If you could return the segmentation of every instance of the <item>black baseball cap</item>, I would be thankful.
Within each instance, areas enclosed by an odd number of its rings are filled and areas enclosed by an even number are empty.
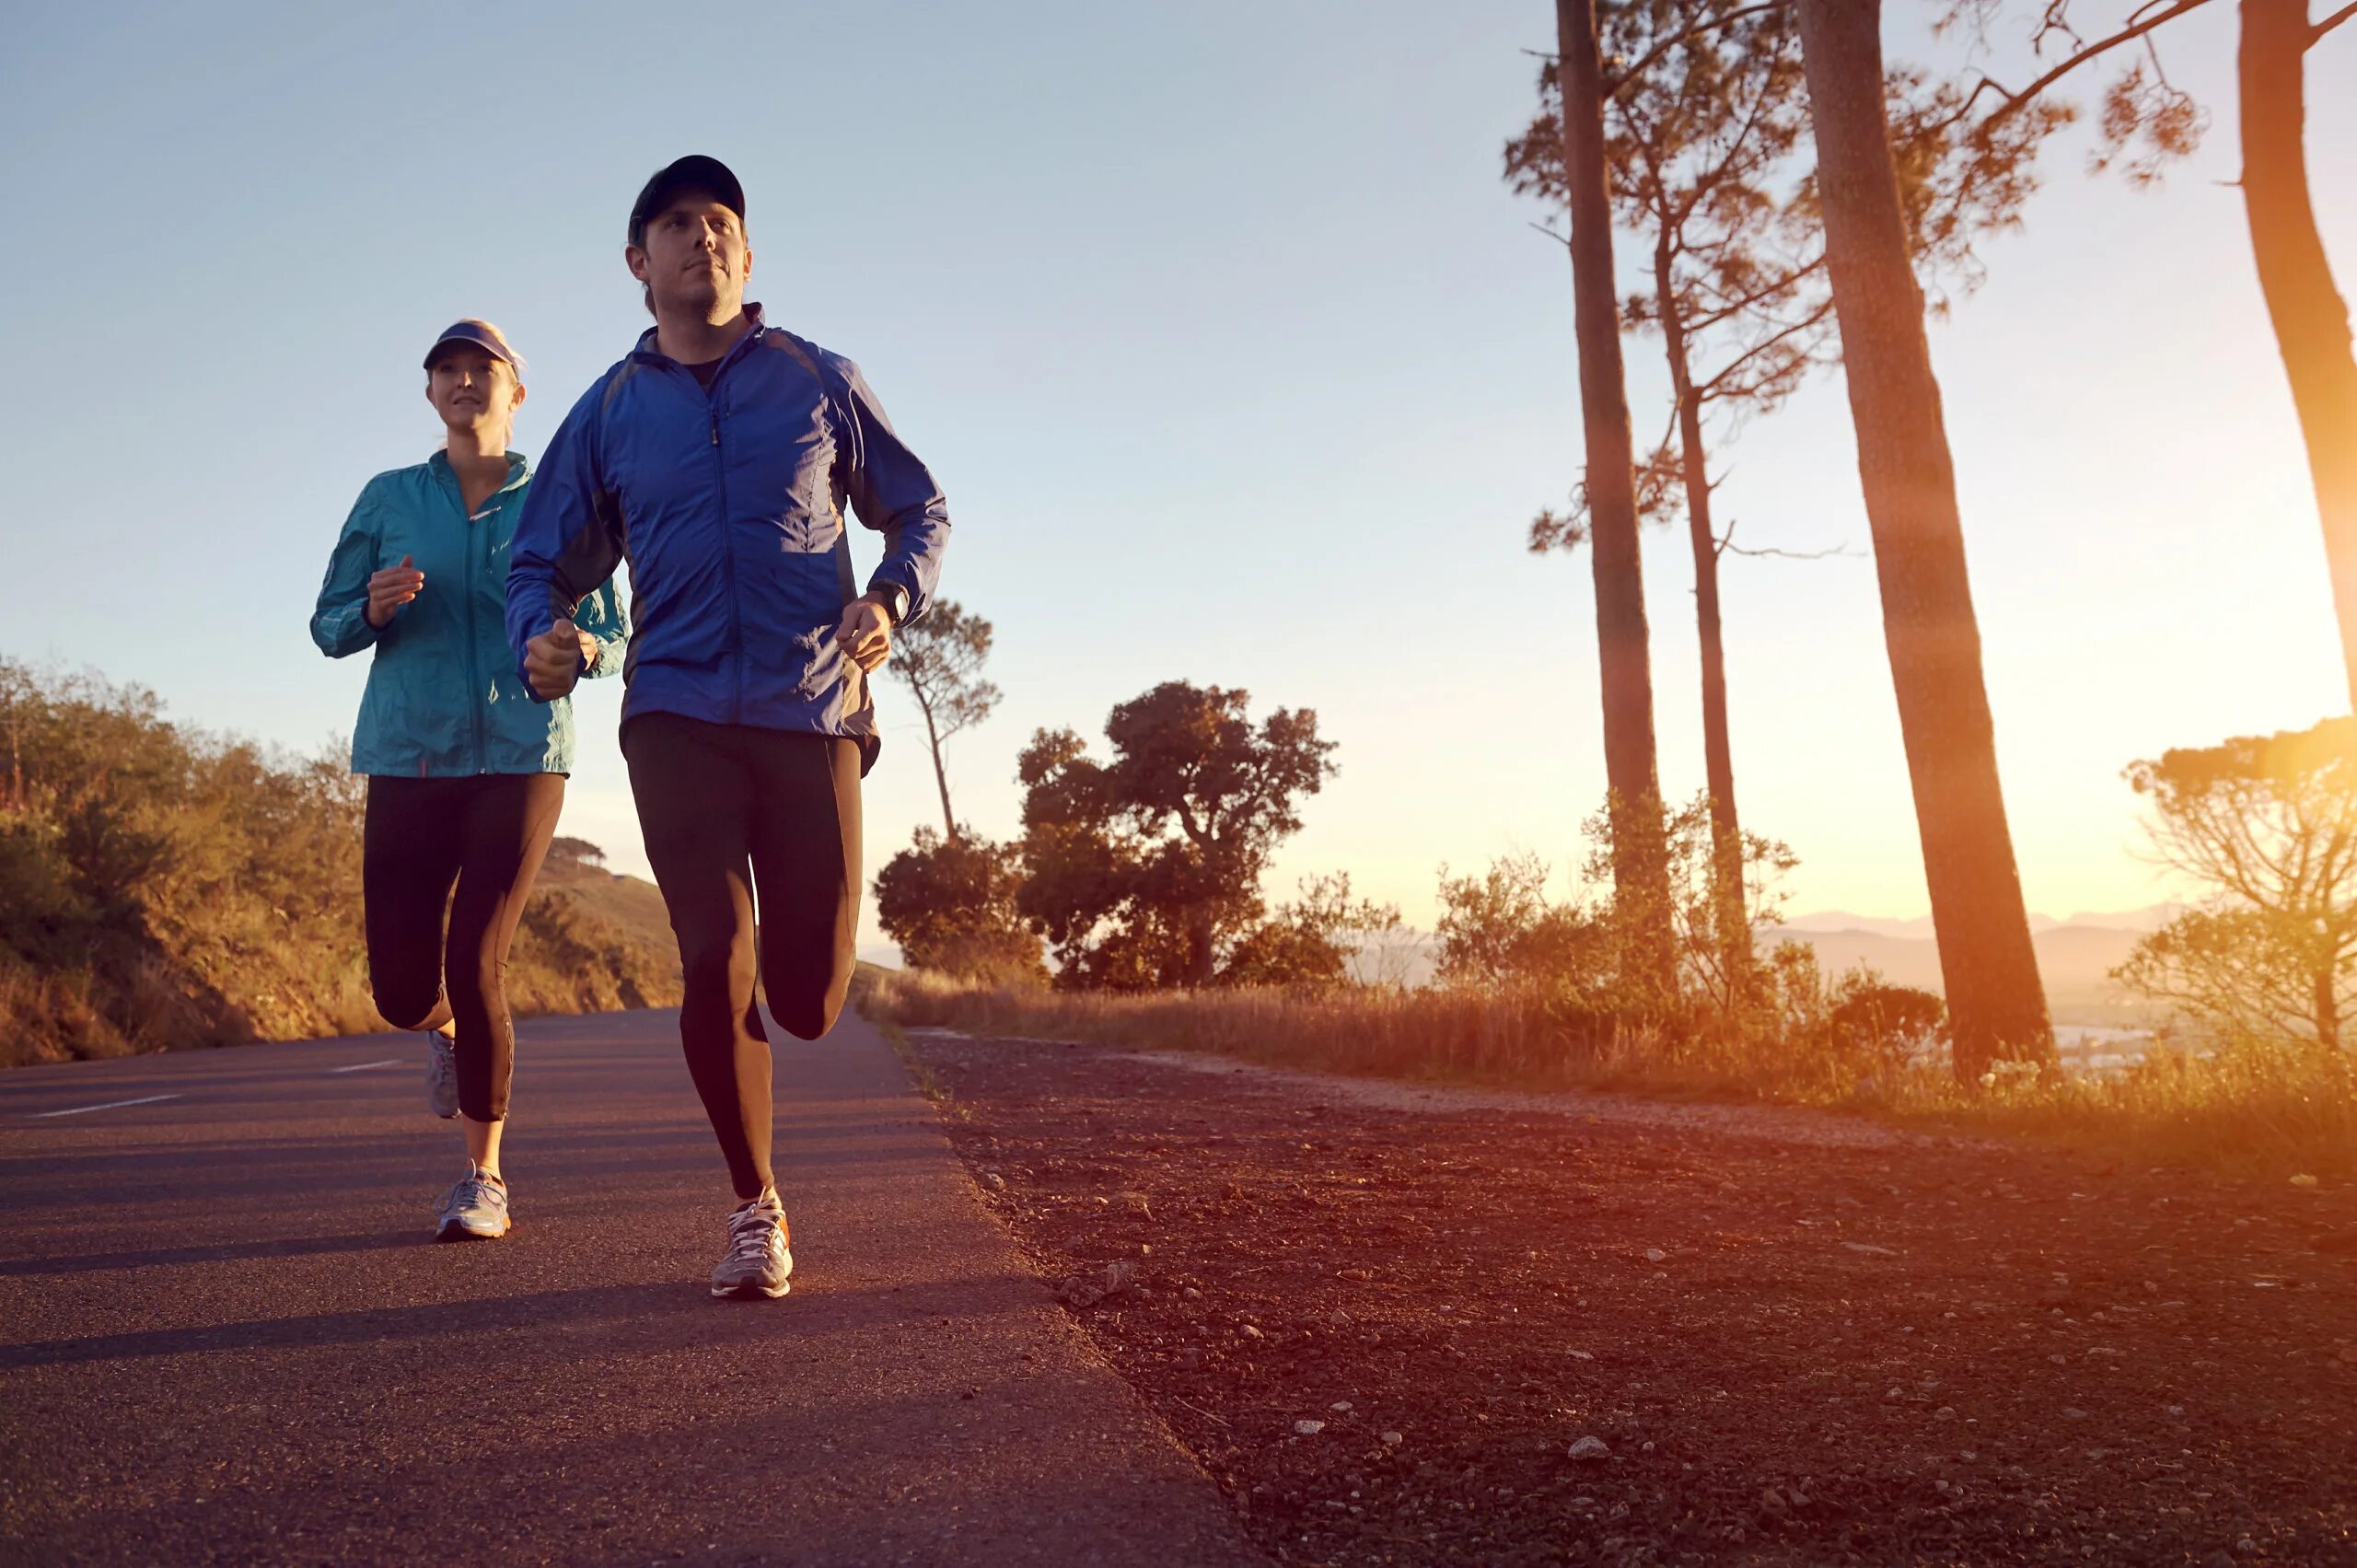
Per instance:
[[[696,190],[710,194],[737,214],[741,224],[745,216],[745,202],[742,186],[726,166],[712,157],[693,155],[679,158],[658,171],[644,186],[632,208],[628,238],[633,245],[643,243],[645,224],[682,191]]]

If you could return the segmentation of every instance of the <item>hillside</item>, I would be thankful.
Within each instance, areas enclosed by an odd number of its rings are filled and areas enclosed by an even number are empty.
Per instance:
[[[304,760],[168,722],[153,693],[0,660],[0,1065],[374,1030],[384,1027],[369,998],[361,929],[360,847],[364,789],[335,756]],[[509,969],[511,1001],[521,1014],[672,1005],[679,995],[677,954],[654,887],[602,870],[595,846],[565,840],[526,911]]]

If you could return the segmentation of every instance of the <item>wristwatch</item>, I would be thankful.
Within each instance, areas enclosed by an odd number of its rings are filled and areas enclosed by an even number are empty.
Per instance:
[[[886,612],[891,625],[897,627],[905,621],[909,600],[908,590],[900,584],[889,582],[872,583],[867,593]]]

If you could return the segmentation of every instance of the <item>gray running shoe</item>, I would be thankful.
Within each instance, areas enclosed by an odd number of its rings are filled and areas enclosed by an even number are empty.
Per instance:
[[[728,1217],[729,1249],[711,1276],[711,1295],[723,1298],[776,1298],[788,1293],[792,1265],[785,1218],[774,1189],[737,1207]]]
[[[437,1029],[428,1033],[429,1051],[426,1078],[427,1101],[432,1114],[443,1119],[456,1118],[459,1112],[453,1039],[449,1033]]]
[[[508,1191],[502,1179],[470,1164],[468,1175],[459,1179],[445,1196],[437,1211],[435,1237],[438,1242],[499,1238],[510,1229]]]

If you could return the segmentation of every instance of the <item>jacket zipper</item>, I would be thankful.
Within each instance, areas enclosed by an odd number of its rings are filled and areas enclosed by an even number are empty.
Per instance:
[[[476,775],[487,772],[483,711],[484,703],[478,656],[476,610],[473,578],[476,563],[474,517],[468,509],[462,485],[459,485],[454,471],[453,483],[458,490],[459,505],[464,520],[466,561],[470,569],[466,590],[467,662],[470,677],[470,705]]]
[[[726,496],[725,462],[715,394],[720,373],[726,367],[725,364],[714,371],[713,388],[705,389],[718,504],[720,546],[728,598],[730,662],[732,688],[731,724],[741,724],[743,704],[743,641],[734,555],[734,541]]]

